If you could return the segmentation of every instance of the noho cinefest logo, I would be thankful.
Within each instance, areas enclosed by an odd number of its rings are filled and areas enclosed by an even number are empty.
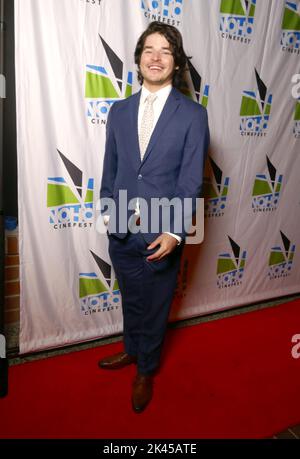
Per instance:
[[[297,1],[290,1],[286,0],[285,3],[283,16],[282,23],[282,28],[281,43],[283,51],[295,54],[300,54],[300,4],[299,0]]]
[[[121,302],[121,296],[118,283],[111,265],[106,262],[96,254],[90,251],[98,268],[98,274],[94,271],[86,273],[79,273],[79,290],[80,306],[81,312],[85,315],[90,315],[97,313],[106,312],[119,309]]]
[[[245,267],[247,253],[246,250],[241,250],[240,246],[231,238],[228,236],[231,248],[231,252],[226,252],[219,255],[217,265],[217,284],[218,288],[226,288],[241,285]]]
[[[272,99],[272,94],[268,94],[268,90],[267,87],[261,78],[256,69],[255,70],[256,82],[257,86],[257,90],[247,90],[243,91],[240,112],[240,134],[244,136],[266,136],[271,111]]]
[[[165,23],[174,26],[179,27],[181,23],[182,10],[183,6],[183,0],[141,0],[141,8],[143,12],[145,17],[151,21],[157,21]]]
[[[242,42],[248,44],[250,43],[253,32],[256,0],[221,0],[220,7],[220,25],[221,37],[225,39]]]
[[[274,279],[286,277],[290,275],[291,273],[295,251],[296,247],[281,230],[280,232],[282,244],[280,246],[276,246],[272,248],[269,258],[269,269],[268,273],[269,279]]]
[[[205,217],[209,218],[212,217],[221,217],[224,215],[227,199],[229,184],[230,180],[229,177],[224,176],[223,172],[210,156],[209,161],[210,166],[209,171],[209,176],[204,177],[204,186],[205,208]]]
[[[83,172],[74,164],[68,159],[58,150],[57,151],[65,167],[67,174],[63,177],[49,177],[47,187],[47,205],[49,212],[49,223],[54,229],[75,228],[73,227],[84,228],[92,227],[94,218],[94,206],[93,202],[94,190],[94,178],[88,178],[84,184]]]
[[[278,205],[279,200],[282,189],[283,174],[278,174],[277,170],[266,155],[267,165],[267,173],[263,174],[257,174],[254,182],[252,194],[252,208],[254,212],[270,212],[276,210]]]
[[[300,138],[300,98],[296,103],[294,115],[294,120],[293,118],[294,123],[293,128],[293,132],[296,139]]]
[[[91,124],[97,125],[106,124],[108,113],[112,104],[117,100],[129,97],[132,93],[133,74],[132,71],[126,71],[123,62],[104,40],[99,34],[99,36],[107,58],[108,63],[105,67],[96,65],[86,65],[85,95],[87,106],[86,114]]]

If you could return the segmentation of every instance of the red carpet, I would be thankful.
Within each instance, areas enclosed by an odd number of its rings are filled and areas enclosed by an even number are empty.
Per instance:
[[[300,359],[294,359],[291,354],[291,336],[300,333],[300,301],[293,301],[282,305],[195,326],[169,331],[166,341],[164,358],[160,373],[155,379],[154,398],[145,412],[141,414],[132,413],[130,400],[131,384],[136,369],[132,366],[118,371],[110,372],[97,369],[98,358],[122,349],[121,343],[73,353],[10,367],[9,397],[0,400],[0,438],[205,438],[262,438],[270,436],[300,422]]]

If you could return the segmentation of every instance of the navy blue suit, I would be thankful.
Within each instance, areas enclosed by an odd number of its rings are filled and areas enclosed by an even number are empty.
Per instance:
[[[164,259],[157,261],[147,261],[146,257],[158,249],[148,251],[147,247],[164,229],[159,217],[158,228],[151,229],[150,198],[179,198],[180,203],[185,198],[193,198],[193,203],[190,214],[184,219],[189,222],[196,207],[196,198],[201,194],[205,159],[209,143],[209,133],[206,109],[183,95],[173,87],[155,127],[142,162],[140,158],[138,135],[138,115],[140,92],[113,105],[110,111],[107,124],[106,144],[100,198],[112,198],[116,205],[116,215],[110,215],[108,228],[109,238],[109,252],[119,283],[122,296],[125,352],[138,357],[138,371],[143,374],[150,374],[157,368],[169,312],[176,283],[184,241],[188,227],[184,225],[182,207],[170,206],[171,223],[167,231],[183,237],[183,243]],[[127,190],[127,202],[138,197],[144,199],[149,205],[149,211],[141,209],[141,222],[147,220],[149,226],[146,231],[134,234],[119,226],[119,207],[126,208],[127,204],[119,200],[119,190]],[[134,212],[134,207],[125,213],[128,219]]]

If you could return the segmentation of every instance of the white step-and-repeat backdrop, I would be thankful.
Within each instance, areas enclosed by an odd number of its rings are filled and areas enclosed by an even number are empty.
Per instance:
[[[191,57],[190,85],[192,97],[208,109],[211,137],[211,145],[205,175],[205,242],[198,246],[186,245],[170,320],[176,320],[300,291],[300,194],[300,88],[294,75],[300,73],[300,5],[298,0],[15,0],[15,25],[19,195],[19,221],[21,264],[21,322],[20,353],[66,345],[122,332],[121,299],[117,281],[107,252],[107,237],[95,230],[104,149],[106,120],[112,103],[139,90],[133,56],[137,39],[150,21],[157,20],[176,26],[182,32],[186,53]]]

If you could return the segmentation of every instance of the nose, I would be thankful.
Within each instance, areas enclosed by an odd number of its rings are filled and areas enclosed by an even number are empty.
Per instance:
[[[161,53],[158,51],[153,51],[152,54],[152,59],[156,61],[159,60],[160,60],[161,56]]]

